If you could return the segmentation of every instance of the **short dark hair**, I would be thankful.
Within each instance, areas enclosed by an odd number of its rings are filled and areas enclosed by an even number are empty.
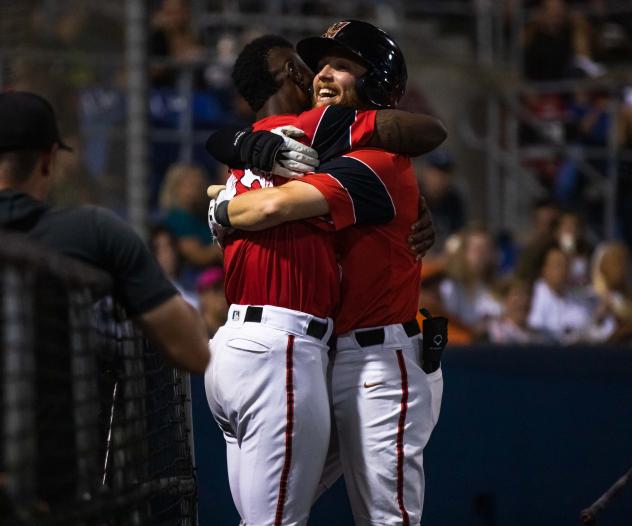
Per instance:
[[[28,179],[32,173],[43,151],[38,149],[21,150],[4,152],[0,152],[0,164],[4,164],[8,165],[8,175],[12,182],[17,183],[22,183]]]
[[[278,91],[280,85],[269,72],[268,55],[272,48],[293,48],[292,44],[282,37],[274,35],[264,35],[247,44],[238,56],[232,72],[232,78],[238,92],[255,112],[259,111],[268,99]]]

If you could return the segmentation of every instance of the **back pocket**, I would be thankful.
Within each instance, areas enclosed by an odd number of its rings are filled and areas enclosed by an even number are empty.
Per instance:
[[[226,346],[233,349],[249,352],[260,353],[264,353],[269,351],[270,347],[265,344],[251,339],[239,338],[234,338],[226,341]]]

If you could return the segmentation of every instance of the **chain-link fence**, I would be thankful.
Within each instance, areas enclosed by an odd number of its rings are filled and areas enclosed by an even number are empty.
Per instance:
[[[2,430],[0,434],[0,524],[118,525],[163,524],[191,525],[196,523],[195,484],[192,455],[187,376],[165,365],[161,356],[154,352],[121,307],[110,297],[111,280],[107,275],[79,263],[38,249],[15,235],[2,233],[0,239],[0,336],[2,343],[0,373]]]

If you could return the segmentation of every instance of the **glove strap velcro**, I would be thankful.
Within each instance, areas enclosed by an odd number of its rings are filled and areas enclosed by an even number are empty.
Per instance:
[[[225,227],[232,227],[229,217],[228,212],[228,207],[229,201],[227,200],[221,202],[216,206],[215,211],[215,219],[217,223]]]

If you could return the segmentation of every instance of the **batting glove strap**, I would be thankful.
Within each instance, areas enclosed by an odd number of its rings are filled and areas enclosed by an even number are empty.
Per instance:
[[[228,207],[229,201],[225,200],[218,203],[215,208],[215,221],[220,225],[224,227],[232,227],[229,217],[228,212]]]
[[[215,199],[212,199],[209,204],[208,215],[208,222],[209,228],[213,236],[214,240],[223,246],[225,235],[233,231],[230,227],[230,221],[228,217],[228,204],[231,198],[226,190],[222,190]]]

